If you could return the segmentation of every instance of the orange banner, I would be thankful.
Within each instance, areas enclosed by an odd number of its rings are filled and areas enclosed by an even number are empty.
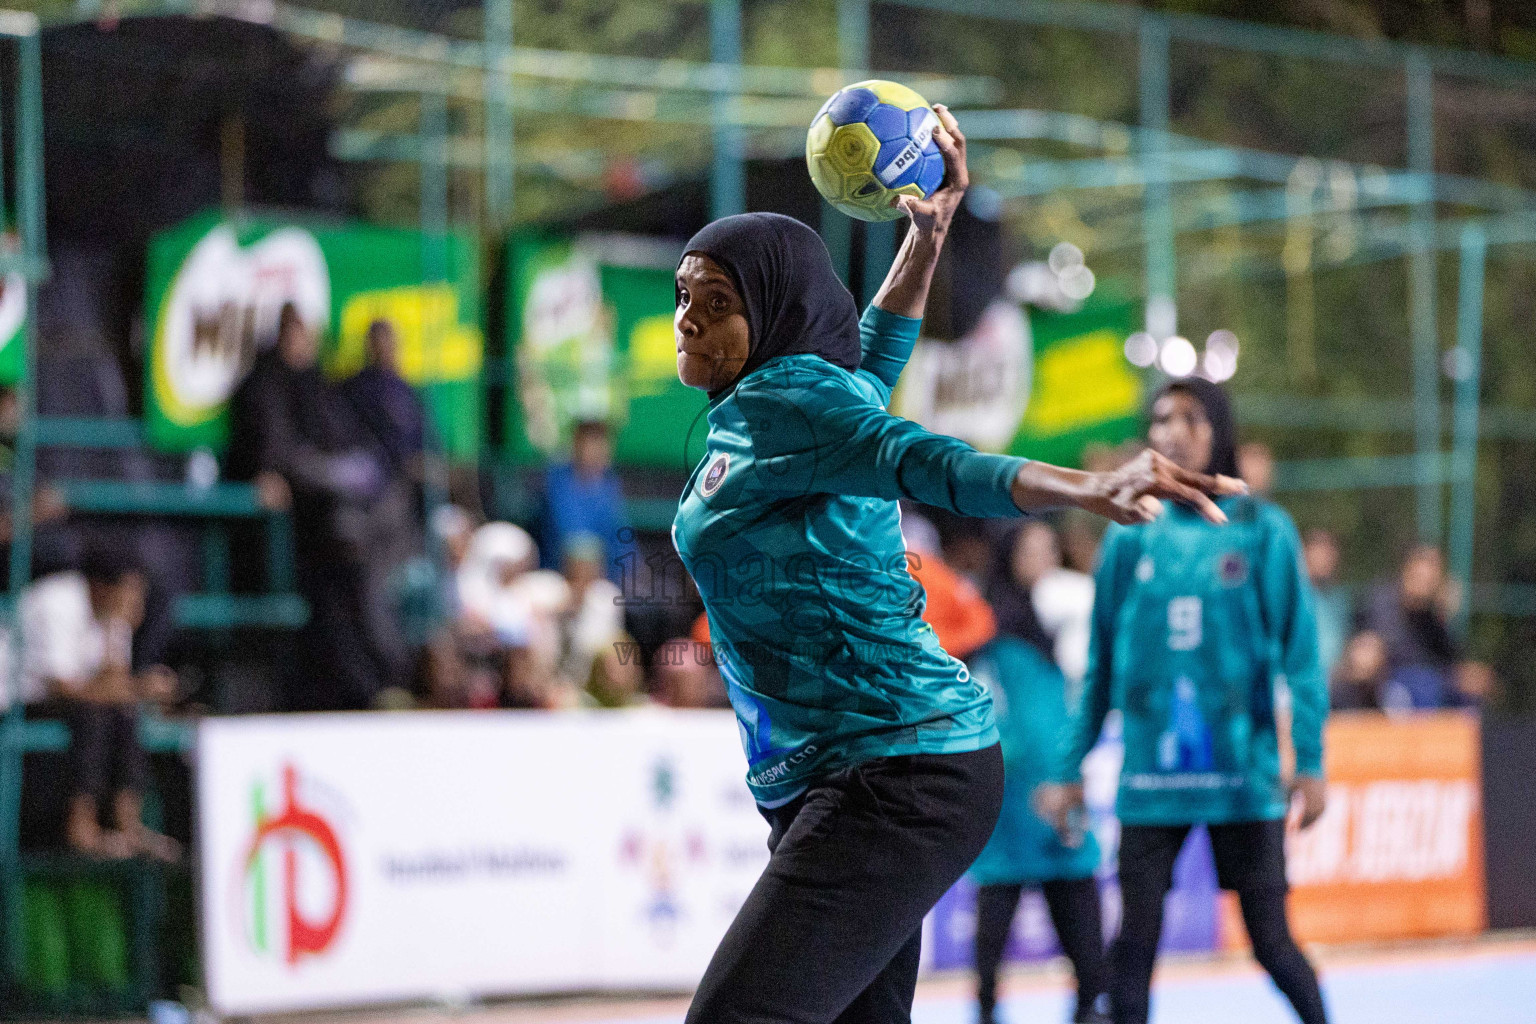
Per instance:
[[[1337,713],[1328,723],[1325,743],[1329,796],[1326,814],[1310,830],[1290,834],[1287,851],[1292,926],[1299,941],[1325,943],[1474,934],[1486,929],[1482,827],[1479,722],[1475,715],[1457,712],[1424,713],[1408,718],[1389,718],[1374,712]],[[1228,894],[1223,910],[1222,933],[1225,946],[1247,944],[1234,899]]]

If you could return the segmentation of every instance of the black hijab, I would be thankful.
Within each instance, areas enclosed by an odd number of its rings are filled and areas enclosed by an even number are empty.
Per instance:
[[[749,326],[749,355],[738,376],[710,398],[716,397],[771,359],[792,354],[815,354],[846,370],[855,370],[862,360],[856,303],[833,269],[829,253],[817,232],[791,217],[772,213],[749,213],[722,218],[707,225],[688,242],[685,251],[710,257],[726,271],[743,299]]]
[[[1153,400],[1153,405],[1171,392],[1180,392],[1194,399],[1201,406],[1212,429],[1211,457],[1205,473],[1239,478],[1236,456],[1237,443],[1235,419],[1229,397],[1221,386],[1203,378],[1193,376],[1172,380],[1159,389]]]

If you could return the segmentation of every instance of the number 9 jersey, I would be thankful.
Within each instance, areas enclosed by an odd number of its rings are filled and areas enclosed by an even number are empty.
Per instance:
[[[1310,586],[1303,573],[1299,537],[1288,514],[1275,505],[1247,496],[1220,500],[1231,521],[1225,526],[1211,525],[1187,507],[1173,505],[1154,523],[1132,527],[1111,526],[1105,536],[1098,574],[1089,665],[1081,699],[1065,736],[1058,778],[1074,779],[1110,708],[1122,711],[1125,750],[1117,812],[1124,823],[1153,825],[1264,820],[1284,817],[1288,800],[1282,783],[1276,717],[1276,691],[1287,688],[1291,696],[1292,739],[1298,775],[1322,775],[1322,726],[1327,710],[1327,687],[1319,661]]]

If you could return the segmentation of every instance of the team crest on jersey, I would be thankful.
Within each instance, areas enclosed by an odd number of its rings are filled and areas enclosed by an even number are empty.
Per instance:
[[[709,466],[703,479],[700,490],[704,497],[712,496],[719,489],[723,482],[729,467],[729,456],[725,453],[720,453]]]
[[[1240,552],[1228,552],[1221,557],[1218,564],[1218,573],[1220,581],[1224,586],[1239,586],[1248,579],[1249,568],[1248,559]]]
[[[1155,565],[1153,559],[1148,555],[1143,555],[1138,562],[1135,571],[1135,575],[1138,581],[1143,582],[1148,582],[1155,576]]]

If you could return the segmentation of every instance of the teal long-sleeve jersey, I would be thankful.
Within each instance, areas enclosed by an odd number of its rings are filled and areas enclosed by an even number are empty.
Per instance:
[[[747,783],[765,808],[789,802],[818,776],[873,758],[905,754],[966,752],[992,745],[998,738],[988,690],[942,648],[922,618],[923,591],[908,573],[897,499],[908,498],[970,516],[1018,515],[1010,487],[1023,459],[979,453],[958,439],[936,435],[886,411],[891,391],[916,342],[920,321],[870,307],[861,319],[862,366],[851,373],[811,354],[772,359],[710,404],[706,453],[686,485],[673,528],[673,543],[703,597],[716,659],[737,717],[748,762]]]
[[[1125,755],[1117,801],[1120,820],[1133,824],[1214,823],[1282,818],[1288,805],[1281,781],[1275,702],[1277,684],[1284,683],[1291,696],[1292,737],[1298,774],[1321,777],[1327,692],[1318,657],[1315,620],[1296,529],[1283,509],[1250,496],[1220,500],[1231,521],[1225,527],[1211,524],[1177,504],[1155,523],[1132,527],[1111,526],[1105,536],[1098,570],[1089,665],[1080,704],[1065,734],[1058,779],[1073,779],[1112,707],[1122,712]]]

